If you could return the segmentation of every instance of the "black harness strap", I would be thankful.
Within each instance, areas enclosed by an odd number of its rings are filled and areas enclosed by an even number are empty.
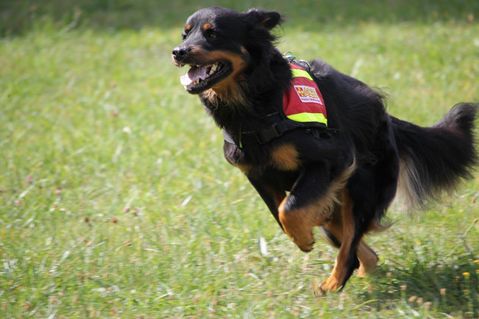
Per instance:
[[[241,135],[246,136],[254,136],[258,144],[265,144],[273,140],[282,136],[287,132],[297,129],[304,128],[313,128],[328,129],[324,124],[313,122],[295,122],[286,118],[275,123],[269,127],[264,128],[256,131],[249,131],[241,132]]]
[[[262,129],[251,131],[243,131],[239,132],[237,141],[230,133],[223,129],[224,140],[231,144],[237,145],[238,147],[243,148],[243,141],[249,142],[253,141],[260,145],[266,144],[273,140],[282,136],[286,133],[298,129],[319,129],[320,133],[318,134],[322,137],[337,133],[338,129],[328,128],[325,124],[314,122],[297,122],[287,119],[282,119],[270,126]]]

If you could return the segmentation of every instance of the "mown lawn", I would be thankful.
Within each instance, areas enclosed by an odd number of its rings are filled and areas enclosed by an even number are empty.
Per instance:
[[[196,9],[214,2],[156,1],[30,0],[32,1],[0,1],[0,318],[446,318],[479,318],[479,174],[424,212],[408,215],[395,205],[388,216],[394,224],[390,230],[367,239],[381,256],[380,269],[370,279],[353,278],[342,293],[319,298],[313,296],[311,286],[329,275],[336,252],[320,240],[311,254],[302,254],[279,229],[267,209],[241,173],[227,165],[222,156],[222,136],[194,96],[187,95],[178,81],[182,71],[170,65],[170,51],[180,40],[180,31],[186,17]],[[479,101],[479,1],[379,1],[325,0],[315,4],[308,1],[218,1],[214,3],[242,10],[255,6],[280,10],[288,20],[280,30],[280,48],[304,59],[322,57],[338,68],[386,92],[389,97],[388,110],[395,115],[427,126],[437,121],[458,101]],[[258,241],[266,241],[268,254],[260,252]]]

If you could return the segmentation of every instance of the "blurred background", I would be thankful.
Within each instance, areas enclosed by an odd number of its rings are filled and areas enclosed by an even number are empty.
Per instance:
[[[393,228],[367,239],[380,255],[380,267],[372,277],[352,279],[342,293],[315,298],[311,288],[326,278],[333,266],[336,251],[319,238],[313,253],[303,254],[284,235],[244,176],[225,162],[222,153],[222,135],[200,105],[198,98],[187,94],[178,81],[183,71],[170,63],[170,52],[181,40],[180,34],[187,16],[202,7],[217,5],[244,11],[251,7],[278,11],[285,16],[285,23],[274,32],[281,37],[277,47],[302,59],[322,58],[339,70],[365,82],[388,95],[388,111],[395,116],[426,126],[437,122],[457,101],[479,102],[479,1],[374,0],[266,1],[128,1],[58,0],[28,1],[0,0],[0,318],[219,318],[479,318],[479,173],[421,213],[404,214],[398,201],[388,213]]]
[[[1,31],[3,35],[17,35],[27,32],[40,25],[50,24],[51,27],[88,28],[106,31],[116,31],[126,29],[138,30],[149,27],[156,28],[167,28],[178,27],[180,19],[202,7],[213,6],[222,6],[241,11],[254,7],[265,8],[281,12],[287,17],[288,25],[303,28],[325,26],[332,24],[336,26],[345,26],[368,22],[385,23],[399,23],[406,22],[429,23],[444,21],[457,21],[473,23],[477,16],[478,4],[474,1],[455,0],[451,1],[440,0],[436,1],[367,0],[360,2],[345,0],[331,1],[259,1],[169,1],[141,0],[137,1],[129,0],[86,0],[76,1],[72,0],[16,1],[3,0],[2,4],[2,20]]]

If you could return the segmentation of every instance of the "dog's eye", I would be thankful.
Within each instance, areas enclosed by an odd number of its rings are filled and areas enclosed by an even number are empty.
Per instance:
[[[215,39],[217,37],[217,33],[214,30],[210,29],[205,31],[205,36],[209,39]]]
[[[185,32],[184,31],[181,35],[182,39],[185,40],[187,36],[187,33]]]

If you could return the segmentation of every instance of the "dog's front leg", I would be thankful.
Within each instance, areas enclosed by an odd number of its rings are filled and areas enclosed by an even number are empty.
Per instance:
[[[263,200],[278,223],[280,227],[284,230],[282,225],[279,219],[278,212],[278,207],[286,195],[284,190],[278,189],[275,185],[271,185],[267,183],[262,179],[251,176],[247,176],[249,181],[256,190]]]
[[[330,190],[330,182],[328,166],[315,163],[315,165],[309,165],[303,168],[291,191],[288,196],[284,198],[278,208],[279,214],[279,219],[285,232],[303,252],[307,252],[312,251],[314,242],[313,229],[314,226],[320,226],[329,217],[334,201],[334,195]]]

